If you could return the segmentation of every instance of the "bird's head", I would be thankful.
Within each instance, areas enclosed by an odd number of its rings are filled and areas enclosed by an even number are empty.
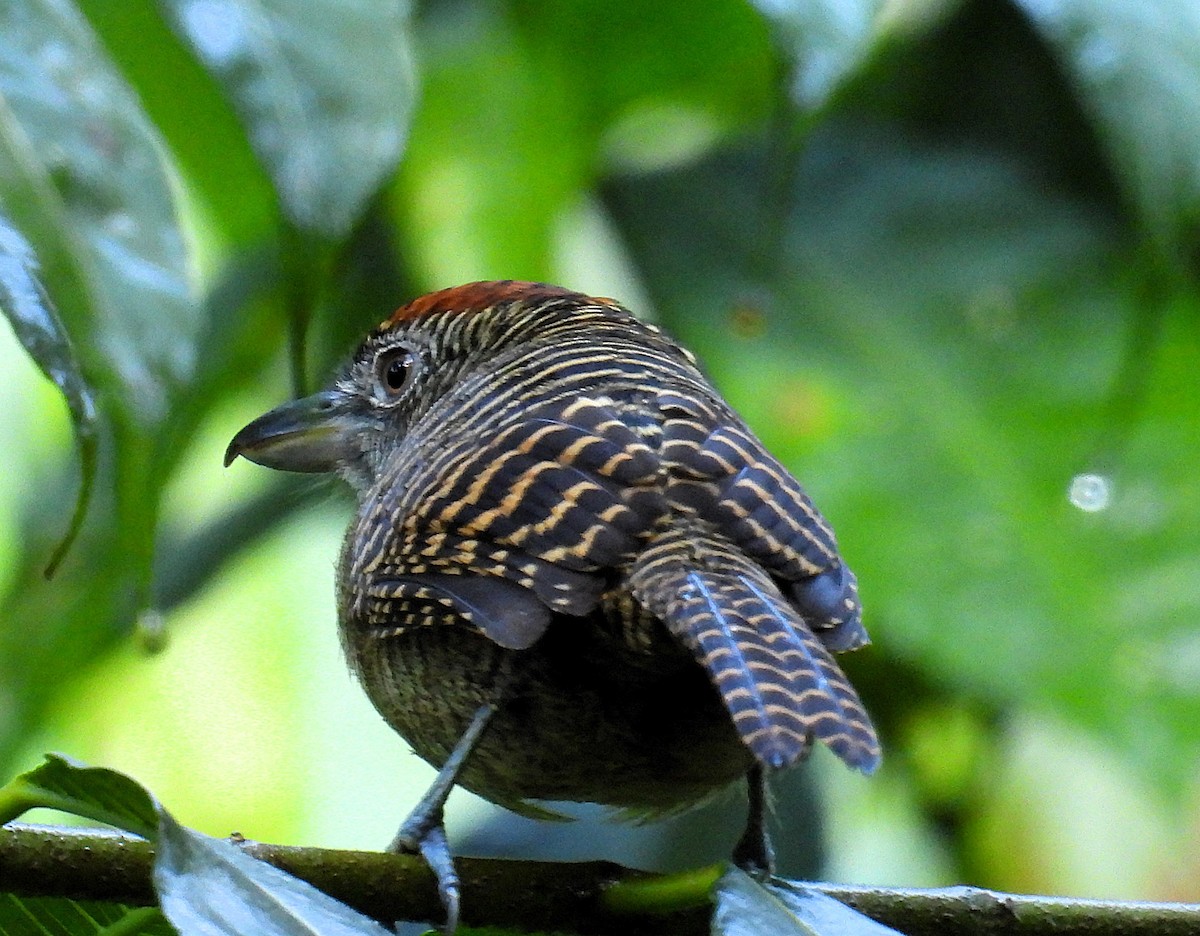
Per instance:
[[[361,491],[378,477],[386,459],[401,444],[414,420],[463,381],[465,375],[487,368],[497,357],[525,344],[554,340],[556,334],[585,327],[597,319],[631,320],[629,314],[612,300],[598,299],[547,284],[490,280],[438,291],[417,299],[395,312],[368,335],[339,376],[326,388],[309,396],[283,404],[248,424],[234,436],[225,453],[226,466],[240,455],[265,467],[298,472],[339,472]]]

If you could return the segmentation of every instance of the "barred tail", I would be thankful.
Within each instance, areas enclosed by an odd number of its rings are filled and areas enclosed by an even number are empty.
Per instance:
[[[764,570],[721,538],[668,531],[655,538],[640,556],[631,573],[630,587],[641,604],[664,621],[667,627],[701,662],[719,691],[744,742],[760,763],[775,769],[798,762],[816,737],[825,743],[847,764],[869,774],[877,767],[881,753],[875,731],[856,692],[828,651]]]

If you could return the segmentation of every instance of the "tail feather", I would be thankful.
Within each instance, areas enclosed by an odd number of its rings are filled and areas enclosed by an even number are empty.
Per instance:
[[[760,762],[772,768],[786,767],[802,758],[815,738],[825,742],[845,763],[869,773],[878,765],[880,751],[874,730],[857,694],[828,651],[762,568],[721,539],[668,532],[657,537],[642,554],[631,575],[631,587],[640,602],[664,621],[668,629],[696,655],[719,691],[745,744]]]

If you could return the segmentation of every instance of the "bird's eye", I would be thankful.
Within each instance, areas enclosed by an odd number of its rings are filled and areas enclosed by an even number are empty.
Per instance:
[[[416,356],[407,349],[399,348],[385,353],[379,357],[376,366],[377,379],[380,387],[386,397],[396,397],[403,391],[412,378],[416,363]]]

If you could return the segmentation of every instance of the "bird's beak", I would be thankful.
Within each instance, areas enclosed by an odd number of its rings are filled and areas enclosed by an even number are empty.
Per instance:
[[[346,409],[346,395],[338,390],[327,390],[279,406],[245,426],[232,439],[225,453],[224,464],[228,467],[239,455],[265,467],[296,472],[331,472],[352,456],[355,424]]]

